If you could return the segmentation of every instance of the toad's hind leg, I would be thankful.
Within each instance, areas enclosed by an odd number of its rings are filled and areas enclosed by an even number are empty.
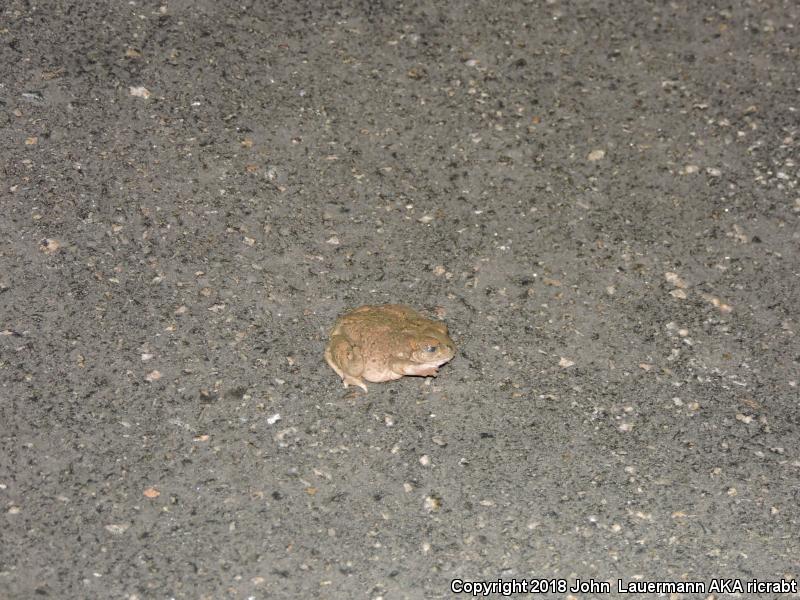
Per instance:
[[[333,335],[325,351],[325,360],[337,374],[342,378],[345,389],[350,385],[355,385],[367,392],[367,387],[361,376],[364,370],[365,362],[362,354],[359,348],[352,345],[346,337],[341,335]]]

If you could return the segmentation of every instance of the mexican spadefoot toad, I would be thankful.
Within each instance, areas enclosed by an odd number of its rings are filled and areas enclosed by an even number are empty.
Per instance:
[[[367,391],[366,382],[383,382],[398,379],[405,375],[418,376],[436,376],[439,368],[455,356],[455,347],[443,322],[427,319],[409,307],[402,305],[387,304],[361,306],[339,318],[334,325],[325,353],[326,361],[342,379],[345,387],[356,385]]]

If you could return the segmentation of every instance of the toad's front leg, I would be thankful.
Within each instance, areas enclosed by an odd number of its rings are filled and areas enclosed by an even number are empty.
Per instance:
[[[413,376],[437,376],[438,372],[438,368],[436,366],[418,363],[405,359],[396,359],[398,358],[392,360],[391,365],[392,372],[399,374]]]

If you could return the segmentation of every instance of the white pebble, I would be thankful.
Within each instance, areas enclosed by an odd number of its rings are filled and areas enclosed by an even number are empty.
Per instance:
[[[602,160],[605,156],[605,151],[601,149],[595,149],[588,154],[587,159],[592,162]]]
[[[426,511],[431,512],[438,510],[441,506],[441,501],[437,498],[433,496],[427,496],[424,500],[424,507]]]
[[[682,289],[675,289],[670,292],[670,295],[676,298],[681,299],[685,299],[688,297],[687,296],[686,292]]]
[[[114,535],[121,535],[129,528],[129,524],[109,524],[104,527],[108,532]]]
[[[143,86],[129,86],[129,93],[131,96],[144,98],[145,100],[151,96],[151,92],[147,88]]]
[[[673,285],[678,288],[686,288],[687,286],[686,282],[676,273],[672,272],[665,272],[664,276],[667,282]]]

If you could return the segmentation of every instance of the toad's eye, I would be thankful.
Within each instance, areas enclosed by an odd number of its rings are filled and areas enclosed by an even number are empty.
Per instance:
[[[435,353],[438,349],[438,347],[436,346],[430,345],[432,346],[427,346],[424,348],[425,352],[430,353]]]

